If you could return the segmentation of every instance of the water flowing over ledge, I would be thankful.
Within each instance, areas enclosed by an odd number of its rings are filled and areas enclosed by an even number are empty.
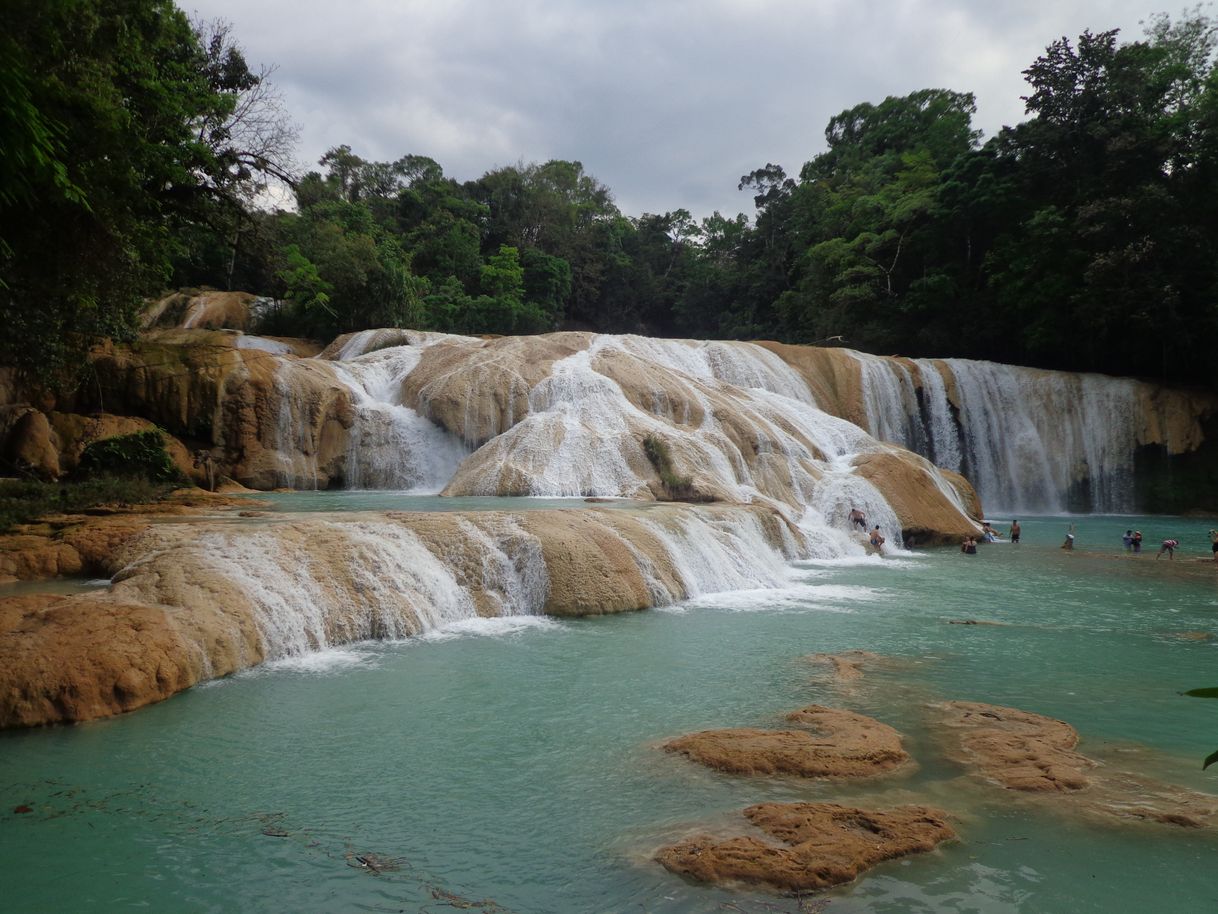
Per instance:
[[[88,719],[138,708],[208,678],[360,640],[405,638],[474,619],[526,615],[579,616],[638,610],[715,592],[779,586],[787,580],[791,560],[862,552],[846,538],[812,540],[775,511],[761,506],[671,506],[633,509],[543,510],[517,513],[481,512],[354,514],[248,523],[201,522],[152,526],[120,548],[114,583],[108,592],[65,597],[42,595],[0,602],[0,727]]]

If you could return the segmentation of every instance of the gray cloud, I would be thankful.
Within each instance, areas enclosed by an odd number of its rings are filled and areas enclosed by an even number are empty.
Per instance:
[[[407,153],[430,155],[458,180],[473,178],[500,164],[575,158],[612,190],[627,215],[686,207],[696,214],[751,212],[751,199],[735,189],[739,176],[767,162],[780,162],[791,174],[824,147],[823,131],[829,117],[852,105],[928,87],[973,91],[979,100],[976,124],[989,135],[1023,118],[1024,70],[1054,38],[1116,27],[1133,40],[1150,10],[1143,0],[1114,0],[1102,5],[1076,0],[854,0],[516,0],[349,0],[338,4],[313,0],[194,0],[183,6],[201,17],[229,19],[251,62],[277,63],[276,80],[301,128],[300,160],[312,164],[328,148],[345,142],[366,159],[393,159]]]

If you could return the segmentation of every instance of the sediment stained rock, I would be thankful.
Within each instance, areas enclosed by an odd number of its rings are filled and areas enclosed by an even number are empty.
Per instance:
[[[791,775],[810,778],[852,778],[878,776],[908,763],[909,757],[902,747],[900,734],[888,725],[854,712],[813,705],[787,715],[787,721],[808,729],[772,730],[745,728],[700,731],[670,740],[663,748],[717,770],[746,775]]]
[[[981,703],[956,701],[932,705],[944,726],[958,736],[954,757],[992,782],[1011,790],[1055,795],[1055,808],[1098,818],[1153,822],[1185,827],[1207,827],[1218,819],[1218,798],[1167,784],[1141,774],[1098,762],[1074,750],[1079,738],[1074,728],[1064,722],[1025,711]]]
[[[952,701],[936,706],[942,713],[943,725],[959,733],[959,757],[989,779],[1010,789],[1026,791],[1077,791],[1090,784],[1089,773],[1096,763],[1074,750],[1078,742],[1078,733],[1066,722],[1021,710],[974,702]]]
[[[882,810],[869,810],[825,803],[766,803],[749,807],[742,813],[751,823],[780,844],[749,835],[722,840],[707,836],[695,837],[661,849],[654,858],[670,871],[704,882],[720,884],[742,882],[790,892],[816,890],[850,882],[862,872],[883,861],[933,850],[939,843],[956,837],[943,811],[923,806],[905,806]]]
[[[880,662],[884,659],[881,655],[873,652],[861,650],[853,650],[834,654],[819,654],[811,655],[808,659],[814,663],[830,667],[834,678],[840,682],[852,682],[864,677],[864,668]]]

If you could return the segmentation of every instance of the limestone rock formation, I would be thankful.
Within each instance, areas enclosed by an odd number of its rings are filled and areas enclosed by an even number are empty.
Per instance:
[[[169,294],[150,304],[141,315],[142,329],[227,329],[243,331],[252,330],[258,318],[275,304],[271,299],[255,296],[246,292],[206,290],[185,290]]]
[[[1021,710],[974,702],[954,701],[933,705],[942,724],[957,737],[953,750],[957,760],[981,774],[985,779],[1006,788],[1036,794],[1052,794],[1066,800],[1053,808],[1101,818],[1150,822],[1194,828],[1211,826],[1218,818],[1218,798],[1170,785],[1133,771],[1100,764],[1075,750],[1079,738],[1075,730],[1064,722]]]
[[[10,404],[0,406],[0,465],[16,468],[20,472],[27,472],[45,480],[57,479],[61,472],[60,456],[55,435],[45,413],[28,404]]]
[[[203,678],[223,675],[261,662],[358,640],[404,637],[474,617],[519,614],[585,615],[635,610],[681,599],[696,591],[776,585],[787,562],[802,553],[798,530],[770,509],[744,506],[656,507],[643,510],[594,508],[578,511],[388,513],[269,518],[248,525],[185,517],[154,525],[137,516],[116,515],[46,533],[42,572],[76,571],[85,564],[114,578],[109,590],[33,605],[0,598],[4,622],[0,629],[0,727],[86,719],[156,701]],[[41,555],[22,541],[18,556]]]
[[[708,836],[694,837],[658,850],[656,860],[671,871],[700,881],[719,884],[746,883],[791,892],[818,890],[853,881],[860,873],[886,860],[933,850],[939,843],[956,837],[943,811],[923,806],[905,806],[884,810],[869,810],[826,803],[766,803],[745,808],[745,818],[773,840],[769,841],[750,835],[721,840]]]
[[[787,715],[787,721],[807,729],[792,730],[734,729],[700,731],[671,740],[664,745],[666,751],[677,753],[712,768],[732,773],[751,775],[793,775],[803,777],[847,778],[877,776],[909,762],[909,756],[902,748],[900,734],[891,727],[862,714],[813,705]]]
[[[1079,740],[1077,732],[1067,723],[1029,712],[976,702],[955,701],[939,705],[944,725],[958,733],[961,757],[966,763],[976,767],[985,777],[1010,789],[1028,791],[1074,791],[1087,787],[1090,782],[1089,773],[1096,763],[1074,750]]]

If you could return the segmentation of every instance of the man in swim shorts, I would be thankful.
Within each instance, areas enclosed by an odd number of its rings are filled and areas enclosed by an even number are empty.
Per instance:
[[[875,549],[880,550],[883,545],[886,541],[880,532],[879,525],[876,525],[872,531],[870,537],[870,543]]]
[[[1209,532],[1209,536],[1211,540],[1212,550],[1214,561],[1218,564],[1218,529],[1211,529]]]
[[[1018,544],[1020,541],[1021,529],[1018,520],[1013,520],[1009,532],[1009,539],[1012,544]]]

